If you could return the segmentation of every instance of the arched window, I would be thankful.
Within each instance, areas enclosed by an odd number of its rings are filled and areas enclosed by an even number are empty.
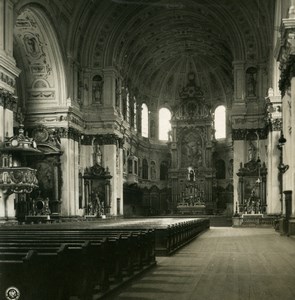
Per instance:
[[[143,159],[142,162],[142,179],[148,179],[148,163],[146,159]]]
[[[217,139],[221,139],[226,137],[226,111],[225,106],[221,105],[215,109],[214,120],[215,138]]]
[[[168,134],[171,129],[171,122],[170,124],[171,117],[171,113],[169,109],[165,108],[161,108],[159,111],[159,140],[168,140]]]
[[[141,107],[141,132],[142,136],[147,138],[148,136],[148,108],[146,104],[144,102]]]

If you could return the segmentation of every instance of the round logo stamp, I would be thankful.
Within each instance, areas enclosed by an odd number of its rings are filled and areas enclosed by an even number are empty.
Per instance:
[[[7,300],[18,300],[20,298],[20,294],[19,290],[15,287],[10,287],[6,290],[5,295]]]

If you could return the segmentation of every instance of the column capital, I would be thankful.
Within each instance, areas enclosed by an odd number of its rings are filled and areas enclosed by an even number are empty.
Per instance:
[[[80,141],[81,133],[80,131],[74,128],[70,127],[66,128],[60,127],[56,127],[55,129],[59,138],[62,138],[71,139],[78,142]]]
[[[0,106],[4,107],[6,109],[13,110],[15,108],[17,101],[15,96],[8,92],[0,88]]]

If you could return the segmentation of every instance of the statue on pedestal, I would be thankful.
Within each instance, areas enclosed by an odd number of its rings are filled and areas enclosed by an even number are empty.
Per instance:
[[[247,204],[246,210],[248,214],[252,214],[250,213],[256,214],[260,212],[260,201],[258,197],[257,197],[254,189],[252,189],[251,194],[248,200],[247,201],[246,206]]]

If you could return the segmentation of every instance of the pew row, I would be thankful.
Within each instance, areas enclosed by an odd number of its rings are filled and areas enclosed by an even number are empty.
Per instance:
[[[0,230],[0,292],[3,296],[6,289],[11,286],[17,287],[20,291],[23,299],[69,299],[74,296],[79,299],[92,299],[93,294],[103,295],[116,286],[138,274],[147,268],[155,264],[155,234],[154,230],[138,231],[124,231],[76,230],[23,230]]]
[[[157,256],[167,256],[172,254],[195,238],[201,233],[206,230],[210,228],[210,219],[194,219],[196,220],[191,220],[170,225],[165,228],[156,228],[156,242],[155,247]]]
[[[172,254],[198,236],[202,232],[210,228],[210,220],[207,218],[195,218],[188,220],[180,220],[177,222],[168,225],[164,224],[144,223],[142,225],[138,224],[140,223],[123,225],[123,229],[118,227],[120,225],[112,225],[112,227],[108,226],[107,229],[108,231],[115,230],[113,231],[130,230],[138,230],[151,228],[155,229],[155,248],[156,256],[167,256]]]

